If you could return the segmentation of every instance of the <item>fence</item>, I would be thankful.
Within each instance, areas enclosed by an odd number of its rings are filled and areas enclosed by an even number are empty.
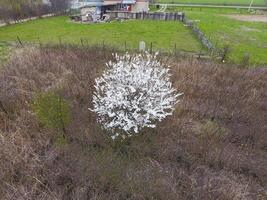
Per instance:
[[[110,19],[141,19],[162,20],[166,20],[181,21],[187,26],[191,29],[201,43],[206,48],[211,52],[217,54],[219,54],[219,50],[217,50],[209,40],[200,30],[200,29],[195,26],[192,22],[187,19],[186,18],[184,13],[183,12],[169,13],[161,12],[163,13],[146,13],[144,12],[136,13],[121,11],[109,11],[108,14],[110,15]]]
[[[183,21],[185,16],[183,12],[169,13],[151,13],[141,12],[137,13],[122,11],[108,11],[107,14],[109,14],[111,19],[139,19],[144,20],[142,19],[159,20],[168,20],[179,21]]]
[[[103,41],[96,43],[92,43],[89,38],[77,38],[77,40],[72,42],[67,41],[63,38],[59,37],[57,41],[46,42],[42,42],[39,38],[36,38],[35,42],[31,41],[25,41],[17,35],[17,41],[12,42],[0,41],[0,47],[2,43],[5,46],[13,48],[28,47],[33,47],[31,46],[40,47],[44,47],[48,46],[57,47],[66,47],[71,46],[79,48],[94,48],[100,50],[106,50],[114,52],[125,52],[125,51],[133,53],[143,51],[147,51],[151,53],[155,52],[159,52],[165,55],[172,55],[180,57],[190,57],[206,59],[212,58],[204,52],[201,51],[199,52],[182,51],[175,43],[168,47],[163,49],[156,45],[152,42],[145,43],[144,49],[140,50],[140,42],[134,43],[130,43],[123,41],[120,43],[109,43],[103,40]]]
[[[200,29],[195,26],[194,26],[193,22],[190,22],[192,21],[186,19],[185,17],[183,21],[185,25],[189,27],[191,29],[198,39],[202,44],[205,47],[210,51],[214,51],[215,49],[215,48],[209,40],[205,36],[200,30]]]

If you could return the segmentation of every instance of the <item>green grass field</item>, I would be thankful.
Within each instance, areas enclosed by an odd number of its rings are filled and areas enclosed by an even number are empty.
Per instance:
[[[148,49],[153,42],[153,49],[168,51],[173,50],[175,43],[178,51],[197,52],[203,51],[203,48],[197,40],[190,29],[184,27],[181,23],[170,21],[138,21],[134,20],[121,22],[115,22],[103,24],[81,24],[69,22],[68,17],[64,16],[36,20],[0,28],[0,43],[4,44],[0,46],[0,57],[6,59],[7,52],[7,48],[4,47],[6,42],[12,42],[17,41],[17,35],[24,42],[59,43],[59,42],[71,44],[80,44],[82,39],[92,45],[102,45],[111,46],[117,48],[125,49],[125,42],[128,49],[134,49],[138,48],[138,43],[142,40],[146,42]],[[237,14],[248,14],[246,10],[199,8],[184,8],[183,10],[188,18],[194,21],[201,30],[212,42],[216,47],[221,49],[228,45],[230,49],[228,60],[232,62],[240,63],[246,54],[250,54],[250,64],[267,64],[267,24],[258,22],[244,22],[228,18],[226,15]],[[180,11],[181,8],[170,7],[167,11]]]
[[[267,64],[267,24],[262,22],[251,22],[241,21],[229,18],[228,16],[232,14],[245,15],[249,15],[246,10],[226,9],[197,8],[187,8],[183,10],[189,19],[194,20],[194,22],[200,29],[212,42],[218,48],[223,48],[225,45],[230,47],[229,59],[237,63],[240,63],[244,57],[245,54],[250,54],[250,60],[251,64]],[[176,11],[182,8],[168,8],[168,11]],[[254,15],[250,14],[251,18]]]
[[[153,44],[153,49],[156,49],[168,51],[173,49],[175,44],[176,44],[178,50],[190,52],[199,52],[202,48],[200,44],[189,29],[185,28],[182,23],[171,21],[166,22],[164,21],[142,21],[132,20],[121,22],[116,22],[101,24],[81,24],[69,22],[68,17],[64,16],[62,17],[55,17],[35,20],[23,23],[0,28],[0,41],[16,41],[18,36],[23,41],[31,42],[54,43],[59,43],[59,37],[62,43],[76,44],[81,42],[81,38],[88,41],[88,43],[93,45],[106,43],[104,44],[106,45],[125,49],[125,41],[128,48],[138,48],[138,42],[144,40],[149,48],[151,41]]]
[[[251,1],[252,0],[156,0],[156,2],[165,3],[177,3],[194,4],[202,4],[219,5],[249,5]],[[256,6],[267,6],[267,1],[263,0],[254,0],[253,5]]]

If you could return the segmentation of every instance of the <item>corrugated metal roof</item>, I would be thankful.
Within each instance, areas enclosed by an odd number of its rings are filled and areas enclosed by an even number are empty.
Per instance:
[[[99,2],[103,2],[103,0],[80,0],[77,2],[84,3],[92,3]]]
[[[125,4],[135,4],[136,2],[136,0],[123,0],[122,3]]]
[[[134,4],[138,1],[149,1],[147,0],[73,0],[73,4],[72,7],[75,8],[80,8],[88,6],[96,6],[107,5],[124,4]]]
[[[79,8],[87,6],[101,6],[103,4],[103,0],[77,0],[79,1],[75,1],[72,6],[74,8]]]
[[[121,0],[105,0],[103,3],[103,5],[114,5],[122,3],[121,2]]]

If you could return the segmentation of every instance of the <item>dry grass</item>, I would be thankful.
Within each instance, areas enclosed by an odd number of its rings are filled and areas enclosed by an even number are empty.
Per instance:
[[[112,58],[111,52],[92,49],[50,47],[40,49],[28,48],[18,52],[0,72],[0,100],[2,104],[0,108],[0,199],[47,199],[51,200],[62,199],[98,199],[129,199],[133,200],[152,199],[174,200],[181,199],[212,199],[216,200],[267,199],[267,134],[267,70],[263,68],[253,69],[241,69],[234,66],[227,66],[205,61],[171,58],[167,60],[164,56],[162,60],[170,64],[173,75],[172,79],[176,88],[185,93],[182,101],[177,107],[174,115],[160,123],[156,129],[144,129],[140,136],[129,139],[121,143],[113,143],[95,121],[95,116],[87,108],[91,106],[94,78],[100,74],[106,62]],[[63,142],[60,129],[48,129],[38,122],[30,106],[33,94],[45,91],[54,91],[68,102],[71,108],[71,123],[66,127],[67,137]]]

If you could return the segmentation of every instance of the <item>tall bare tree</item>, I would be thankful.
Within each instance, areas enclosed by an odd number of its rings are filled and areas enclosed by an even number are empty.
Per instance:
[[[40,15],[42,14],[42,8],[43,4],[42,0],[0,0],[0,15],[1,19],[7,20],[11,19],[16,21],[20,19],[33,16]]]
[[[71,0],[49,0],[49,1],[51,4],[52,10],[55,12],[59,12],[67,10],[70,6]]]

